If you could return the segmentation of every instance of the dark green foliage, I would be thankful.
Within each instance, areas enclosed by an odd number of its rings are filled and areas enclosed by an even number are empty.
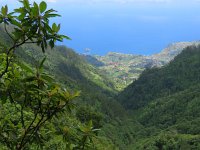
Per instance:
[[[187,124],[191,124],[188,131],[186,128],[180,133],[200,134],[198,127],[196,129],[196,125],[195,120],[199,119],[200,114],[199,109],[200,109],[199,105],[200,101],[199,102],[200,96],[200,85],[196,85],[181,92],[179,92],[171,96],[166,97],[155,100],[154,102],[149,104],[148,107],[145,107],[144,112],[141,116],[141,120],[140,118],[141,123],[145,125],[146,126],[151,126],[153,125],[163,129],[173,125],[177,124],[178,129],[181,123],[184,127],[185,122]],[[194,128],[197,132],[192,131]],[[159,113],[159,119],[157,116]]]
[[[93,110],[89,107],[80,107],[76,113],[77,118],[83,123],[90,122],[88,121],[92,120],[94,128],[100,128],[104,125],[102,123],[103,119],[102,121],[103,117],[103,114],[99,114],[101,113],[94,111],[96,110]]]
[[[138,150],[136,149],[145,150],[194,150],[192,149],[196,150],[200,148],[200,136],[191,135],[187,134],[188,135],[182,134],[178,134],[171,132],[166,132],[162,133],[157,136],[152,137],[143,141],[140,143],[135,144],[133,149]]]
[[[141,149],[152,150],[161,149],[165,150],[199,149],[200,139],[200,117],[200,80],[199,76],[200,72],[200,47],[188,47],[169,64],[167,66],[160,68],[155,68],[145,71],[138,80],[124,90],[119,96],[120,101],[126,108],[131,110],[130,112],[134,118],[139,122],[141,132],[135,132],[137,140],[132,140],[136,142],[131,145],[129,149]]]

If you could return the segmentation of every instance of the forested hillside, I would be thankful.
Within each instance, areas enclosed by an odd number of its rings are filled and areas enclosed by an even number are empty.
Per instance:
[[[200,72],[200,47],[193,46],[187,48],[170,63],[166,66],[159,69],[157,68],[150,69],[143,72],[139,79],[125,89],[123,92],[119,94],[118,99],[126,109],[130,110],[132,117],[140,123],[142,127],[142,133],[140,130],[138,133],[136,143],[130,146],[130,149],[134,147],[134,149],[199,149],[200,147],[199,111],[200,93],[199,89],[200,84],[200,80],[199,76]]]

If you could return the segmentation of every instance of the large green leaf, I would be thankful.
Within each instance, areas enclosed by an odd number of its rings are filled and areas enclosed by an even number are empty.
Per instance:
[[[55,33],[57,29],[57,27],[56,23],[53,23],[52,25],[52,29]]]
[[[32,11],[34,16],[38,16],[39,14],[39,9],[38,4],[34,2],[34,8],[33,6]]]
[[[47,6],[46,2],[42,1],[40,4],[39,9],[40,7],[40,13],[42,13],[46,10]]]
[[[71,38],[65,35],[61,35],[61,38],[65,39],[64,38],[68,40],[71,40]]]
[[[60,17],[62,15],[54,14],[47,14],[45,15],[47,18],[56,17]]]
[[[53,12],[57,12],[53,9],[49,9],[51,10],[48,10],[44,13],[46,14],[44,15],[49,14]]]

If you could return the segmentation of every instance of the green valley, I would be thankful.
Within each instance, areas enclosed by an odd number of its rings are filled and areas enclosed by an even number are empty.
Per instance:
[[[200,94],[199,87],[200,79],[199,81],[200,65],[200,47],[193,46],[187,48],[171,62],[167,65],[163,67],[159,68],[150,69],[143,72],[139,79],[127,87],[124,91],[119,94],[118,99],[125,108],[128,109],[133,116],[132,117],[139,121],[143,127],[142,133],[143,134],[139,133],[136,143],[131,146],[132,148],[137,149],[199,149],[200,144],[199,139],[200,132],[199,131],[199,106]]]

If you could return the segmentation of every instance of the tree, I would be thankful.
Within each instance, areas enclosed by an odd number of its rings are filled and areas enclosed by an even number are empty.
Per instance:
[[[39,5],[35,2],[31,6],[28,0],[21,0],[23,1],[19,1],[23,4],[23,6],[19,8],[14,10],[14,12],[9,13],[8,11],[8,7],[7,5],[1,8],[0,19],[0,23],[4,25],[4,28],[6,32],[12,41],[11,43],[8,47],[4,47],[4,51],[6,55],[5,66],[6,67],[2,70],[0,74],[0,78],[2,78],[8,71],[12,58],[15,49],[24,44],[36,43],[37,45],[41,47],[43,52],[45,52],[45,47],[46,49],[48,45],[48,43],[51,48],[53,48],[56,41],[61,41],[64,39],[62,38],[70,39],[70,38],[64,35],[62,35],[58,34],[58,33],[60,29],[60,24],[53,23],[51,28],[49,24],[49,19],[53,17],[59,16],[61,15],[56,14],[56,11],[52,9],[46,10],[47,9],[47,5],[44,1],[39,4]],[[13,27],[13,31],[10,33],[7,29],[8,24],[9,25]]]
[[[45,52],[45,50],[49,45],[52,49],[57,41],[62,41],[63,38],[70,39],[68,36],[58,34],[60,28],[60,24],[53,23],[51,27],[48,20],[53,17],[59,16],[54,9],[47,10],[47,5],[44,1],[39,4],[36,3],[30,4],[28,0],[21,0],[22,7],[14,10],[14,12],[9,13],[7,5],[1,8],[0,17],[0,22],[9,38],[10,43],[2,46],[0,56],[0,99],[2,103],[0,106],[1,107],[0,116],[0,144],[5,148],[21,150],[30,148],[30,146],[42,147],[42,144],[52,136],[46,131],[52,124],[52,120],[64,112],[70,115],[72,108],[73,110],[74,105],[73,101],[75,97],[79,96],[79,92],[69,92],[55,81],[52,76],[48,75],[42,68],[46,58],[38,62],[38,63],[35,69],[30,68],[30,66],[22,62],[17,62],[14,54],[17,48],[25,44],[36,44],[41,47],[42,51]],[[57,134],[63,134],[63,138],[68,141],[67,143],[69,148],[84,149],[87,138],[91,139],[93,135],[92,133],[98,131],[92,128],[92,122],[90,122],[87,129],[82,126],[78,127],[81,135],[68,137],[66,135],[66,128],[63,129],[63,132]]]

